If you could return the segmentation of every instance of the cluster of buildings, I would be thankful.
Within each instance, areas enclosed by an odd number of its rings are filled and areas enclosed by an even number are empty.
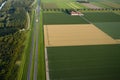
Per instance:
[[[84,14],[78,11],[71,11],[70,14],[72,16],[84,16]]]

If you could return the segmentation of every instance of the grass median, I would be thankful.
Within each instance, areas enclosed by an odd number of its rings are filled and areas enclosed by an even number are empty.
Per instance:
[[[39,31],[39,39],[38,37],[39,41],[38,44],[39,42],[38,49],[38,80],[46,80],[45,75],[45,62],[44,49],[44,38],[43,25],[43,17],[42,16],[43,14],[41,10],[40,15],[40,21],[41,19],[39,26],[40,24],[39,28],[40,26]]]

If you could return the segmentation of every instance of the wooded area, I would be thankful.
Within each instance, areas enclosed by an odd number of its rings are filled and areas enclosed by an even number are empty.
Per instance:
[[[19,64],[15,63],[18,61],[20,61],[25,45],[24,43],[26,38],[26,33],[28,32],[27,29],[28,25],[27,27],[28,22],[27,13],[31,13],[31,9],[32,9],[31,5],[33,1],[34,0],[7,0],[5,5],[4,6],[0,11],[0,79],[3,80],[16,80],[18,68],[19,68]],[[6,0],[0,0],[0,6],[4,1]],[[23,29],[25,29],[25,31],[24,31],[20,32],[22,31],[19,31]]]

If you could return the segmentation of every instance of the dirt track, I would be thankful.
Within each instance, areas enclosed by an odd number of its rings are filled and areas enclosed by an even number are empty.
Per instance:
[[[86,24],[80,25],[82,24],[78,25],[80,24],[76,25],[45,25],[44,27],[45,41],[45,45],[50,47],[51,46],[70,46],[85,45],[93,45],[108,44],[116,44],[116,41],[114,40],[106,34],[97,28],[95,28],[97,27],[91,24]]]

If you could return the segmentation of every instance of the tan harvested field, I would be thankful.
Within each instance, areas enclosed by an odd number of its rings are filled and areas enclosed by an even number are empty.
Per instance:
[[[94,45],[109,44],[116,44],[116,41],[106,34],[99,29],[95,26],[92,24],[77,24],[75,25],[44,25],[44,31],[45,39],[45,43],[46,47],[55,46],[72,46],[87,45]]]

